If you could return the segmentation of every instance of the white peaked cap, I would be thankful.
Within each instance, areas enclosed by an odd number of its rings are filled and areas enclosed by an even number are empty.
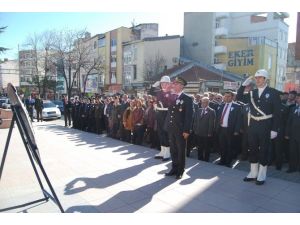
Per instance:
[[[254,77],[258,77],[261,76],[267,78],[265,79],[269,79],[269,75],[268,71],[267,71],[264,69],[259,69],[261,70],[257,70],[257,71],[254,76]]]
[[[163,76],[160,81],[161,82],[163,82],[170,83],[171,81],[169,76]]]

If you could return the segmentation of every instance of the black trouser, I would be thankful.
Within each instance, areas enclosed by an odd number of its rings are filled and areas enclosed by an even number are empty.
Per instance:
[[[210,153],[210,149],[212,138],[213,137],[204,137],[196,135],[195,134],[196,143],[197,141],[198,155],[198,160],[203,160],[208,162],[209,160]]]
[[[42,110],[43,109],[36,109],[37,119],[38,123],[40,119],[42,121],[43,121]]]
[[[191,156],[190,155],[191,150],[197,145],[196,135],[192,132],[192,134],[191,132],[187,140],[187,157]]]
[[[231,131],[227,128],[220,127],[219,132],[219,146],[220,154],[221,158],[220,163],[226,165],[226,166],[230,166],[231,163],[233,158],[234,153],[232,147],[232,143],[233,135]]]
[[[145,128],[145,126],[143,125],[136,125],[135,127],[134,125],[133,136],[133,143],[138,145],[142,145],[143,141],[144,134]]]
[[[242,134],[242,145],[241,160],[247,160],[248,158],[248,146],[249,148],[248,143],[248,130],[244,130]]]
[[[299,137],[297,138],[291,138],[290,141],[289,162],[289,169],[291,170],[295,170],[300,169],[299,167],[300,165],[300,141]],[[300,132],[299,130],[298,132]]]
[[[125,137],[124,141],[129,142],[127,143],[132,143],[132,133],[131,135],[132,131],[130,130],[124,129],[124,136],[125,134],[124,138]]]
[[[163,146],[168,147],[170,146],[169,142],[168,131],[167,133],[164,129],[164,124],[167,113],[167,111],[158,111],[156,116],[157,122],[157,134],[159,138],[160,145]]]
[[[275,164],[278,169],[282,167],[283,159],[283,148],[288,146],[283,146],[283,144],[284,136],[280,133],[278,133],[278,135],[273,141],[273,147],[274,145],[273,152],[273,159],[275,162]]]
[[[261,121],[256,121],[252,119],[250,121],[250,125],[248,129],[248,133],[249,153],[249,159],[250,163],[258,163],[264,166],[268,165],[269,161],[271,146],[271,141],[270,137],[271,129],[271,120],[269,119]]]
[[[186,141],[183,137],[182,133],[173,132],[169,132],[170,150],[172,162],[172,169],[176,171],[177,173],[178,174],[183,173],[185,168],[186,147]]]
[[[32,123],[33,121],[33,108],[32,107],[28,107],[27,109],[29,116],[31,120]]]
[[[70,112],[65,110],[64,113],[65,126],[67,126],[69,124],[70,127],[71,125],[71,113]]]

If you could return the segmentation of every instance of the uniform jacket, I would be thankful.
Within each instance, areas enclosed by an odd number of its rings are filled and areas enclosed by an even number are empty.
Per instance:
[[[184,93],[182,93],[173,103],[173,104],[169,106],[167,115],[164,126],[165,131],[169,133],[178,133],[182,134],[184,132],[189,134],[192,127],[193,114],[194,112],[193,105],[193,99]]]
[[[205,108],[207,109],[201,108],[200,108],[196,111],[195,111],[193,123],[192,128],[193,132],[197,135],[203,137],[208,137],[209,135],[212,136],[215,128],[215,124],[216,116],[215,110],[209,107]],[[203,114],[202,112],[203,110]]]
[[[279,129],[280,123],[280,114],[281,102],[279,94],[279,92],[275,89],[267,86],[262,93],[260,97],[258,95],[258,89],[254,89],[253,92],[253,98],[255,103],[257,107],[267,115],[273,114],[272,122],[272,125],[271,130],[276,131],[280,130]],[[236,98],[238,98],[236,99],[245,103],[249,103],[250,107],[250,111],[252,115],[258,117],[262,116],[253,106],[250,99],[250,93],[244,94],[243,94],[245,87],[241,86],[238,90]]]

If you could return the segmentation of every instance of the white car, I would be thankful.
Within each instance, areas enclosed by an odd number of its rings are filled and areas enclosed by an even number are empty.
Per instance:
[[[57,108],[55,104],[48,100],[43,100],[43,107],[44,107],[42,111],[43,120],[52,119],[60,119],[61,117],[61,113],[59,109],[60,108]],[[33,117],[36,118],[37,118],[36,110],[34,108],[33,113]]]

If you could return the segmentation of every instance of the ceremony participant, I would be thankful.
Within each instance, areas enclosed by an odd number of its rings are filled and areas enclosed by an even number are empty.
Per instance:
[[[289,169],[285,172],[290,173],[291,173],[296,171],[300,169],[300,93],[298,93],[296,99],[296,103],[297,103],[290,111],[286,127],[286,133],[285,138],[289,139],[290,140],[289,149]]]
[[[226,91],[224,95],[224,104],[218,107],[217,112],[217,132],[219,139],[219,147],[221,159],[220,160],[219,165],[224,165],[230,167],[232,161],[236,154],[236,149],[234,143],[234,136],[237,136],[239,133],[241,125],[241,107],[237,103],[233,102],[233,91]]]
[[[168,108],[168,112],[164,127],[166,131],[168,131],[169,138],[172,163],[172,167],[170,171],[164,175],[171,176],[176,175],[176,179],[181,179],[183,175],[185,167],[186,148],[188,138],[191,130],[193,115],[193,102],[192,98],[183,92],[183,88],[188,84],[184,79],[180,77],[176,77],[172,84],[173,93],[177,95],[176,101]]]
[[[192,129],[195,135],[196,144],[198,149],[198,160],[203,160],[208,162],[209,160],[210,152],[210,148],[213,134],[215,127],[215,121],[216,117],[215,110],[209,107],[209,98],[204,96],[201,100],[201,106],[202,107],[197,110],[195,110],[195,114],[193,122]]]
[[[64,114],[65,127],[69,126],[67,125],[71,126],[71,120],[72,106],[71,102],[68,97],[69,96],[64,96],[63,100]]]
[[[155,91],[151,91],[154,92],[150,94],[157,96],[156,97],[156,105],[155,109],[156,113],[157,129],[157,134],[159,139],[161,151],[157,154],[155,156],[156,159],[162,159],[163,161],[167,161],[171,158],[170,151],[170,145],[169,140],[168,131],[164,130],[164,125],[166,118],[168,110],[168,108],[174,100],[171,93],[170,92],[170,87],[171,81],[169,76],[163,76],[160,81],[154,84],[153,87],[160,87]]]
[[[280,123],[280,105],[281,101],[278,91],[268,86],[267,81],[269,79],[269,75],[267,71],[263,69],[261,69],[256,72],[254,76],[257,88],[244,95],[244,90],[252,81],[252,77],[250,77],[243,82],[242,86],[238,89],[237,100],[243,101],[245,103],[249,103],[249,107],[250,107],[248,123],[249,123],[248,132],[249,150],[250,172],[244,179],[245,182],[256,181],[257,186],[265,183],[267,172],[267,166],[269,162],[271,139],[276,138]]]
[[[35,104],[34,98],[33,100],[30,94],[27,99],[25,101],[25,105],[28,112],[29,116],[31,120],[31,122],[34,122],[33,117],[33,108]]]
[[[37,122],[39,122],[41,120],[42,123],[43,119],[42,111],[44,107],[43,106],[43,100],[41,99],[39,93],[36,97],[34,104],[34,105],[36,112],[37,118]]]

